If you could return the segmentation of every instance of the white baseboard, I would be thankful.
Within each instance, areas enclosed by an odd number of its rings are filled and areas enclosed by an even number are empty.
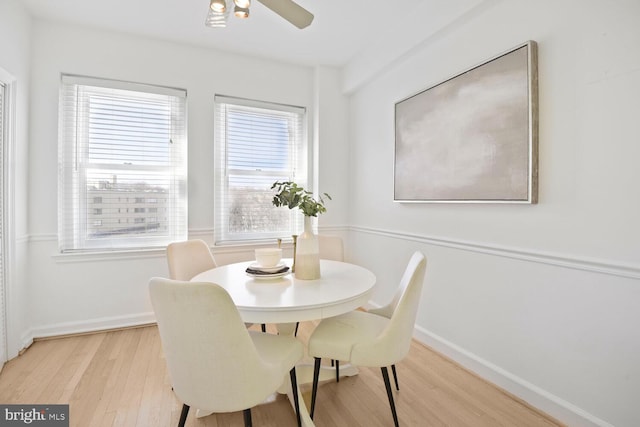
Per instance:
[[[155,314],[151,312],[133,315],[108,317],[95,319],[91,319],[86,321],[66,322],[33,328],[29,330],[27,334],[23,335],[22,341],[26,349],[32,343],[34,339],[68,335],[83,333],[94,332],[105,330],[123,328],[138,326],[155,323]]]
[[[573,427],[614,427],[613,425],[590,414],[578,407],[526,381],[460,347],[421,327],[416,327],[414,331],[414,339],[430,347],[486,380],[492,383],[556,419]]]

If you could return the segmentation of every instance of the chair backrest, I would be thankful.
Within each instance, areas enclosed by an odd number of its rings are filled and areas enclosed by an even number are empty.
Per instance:
[[[386,317],[391,318],[401,298],[405,291],[406,286],[408,285],[411,279],[411,275],[415,273],[411,266],[412,266],[412,262],[417,255],[415,252],[411,260],[410,260],[409,264],[405,271],[398,287],[393,297],[389,303],[382,307],[370,309],[368,312]]]
[[[319,254],[321,259],[324,259],[338,261],[344,261],[344,250],[342,238],[338,236],[324,235],[318,235],[319,249]]]
[[[389,366],[398,362],[404,358],[409,351],[425,276],[427,260],[423,253],[416,251],[412,256],[401,279],[398,291],[389,306],[394,307],[390,320],[386,327],[376,339],[364,345],[354,345],[351,361],[357,365],[360,360],[364,366],[373,366],[377,363],[381,366]]]
[[[196,275],[202,272],[217,267],[216,263],[207,244],[203,240],[197,239],[170,243],[167,247],[167,258],[170,278],[176,280],[183,280],[187,281],[191,279]]]
[[[233,301],[225,289],[212,283],[178,281],[162,278],[152,278],[149,284],[149,290],[157,321],[164,353],[174,392],[183,403],[201,409],[216,412],[229,412],[243,410],[259,404],[283,383],[283,371],[278,372],[262,361]]]

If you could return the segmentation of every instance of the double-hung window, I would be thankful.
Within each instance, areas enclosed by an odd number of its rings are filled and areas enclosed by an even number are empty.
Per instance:
[[[216,95],[215,100],[215,144],[216,148],[215,201],[215,240],[217,244],[288,237],[301,231],[303,216],[298,209],[275,208],[271,203],[274,193],[270,186],[276,181],[293,181],[303,186],[307,186],[307,140],[305,108]]]
[[[63,75],[60,96],[59,153],[59,245],[62,252],[70,251],[145,248],[163,246],[172,241],[185,239],[187,235],[187,177],[186,90],[68,75]]]

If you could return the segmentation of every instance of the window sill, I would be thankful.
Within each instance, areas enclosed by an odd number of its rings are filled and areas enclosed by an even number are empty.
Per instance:
[[[148,249],[132,249],[110,250],[101,250],[78,252],[60,253],[53,255],[53,259],[58,263],[67,263],[88,262],[103,261],[124,260],[165,257],[166,253],[166,249],[163,246],[158,248]]]

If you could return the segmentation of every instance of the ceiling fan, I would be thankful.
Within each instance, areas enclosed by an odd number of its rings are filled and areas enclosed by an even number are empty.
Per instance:
[[[315,16],[292,0],[256,0],[298,28],[302,29],[310,25]],[[210,8],[204,25],[215,28],[226,27],[226,19],[232,10],[227,4],[227,0],[210,0]],[[234,15],[239,18],[248,18],[251,0],[233,0],[231,6],[233,6]]]

